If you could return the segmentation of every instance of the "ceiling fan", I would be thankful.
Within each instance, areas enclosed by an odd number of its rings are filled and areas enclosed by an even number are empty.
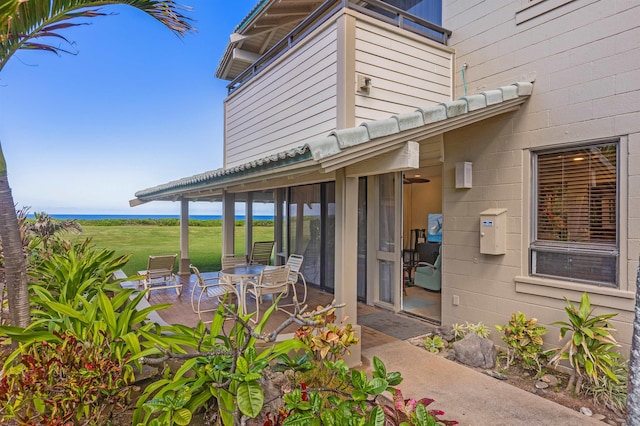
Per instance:
[[[410,177],[405,176],[407,175],[403,175],[403,184],[425,183],[431,182],[430,181],[430,180],[426,178],[418,176]]]

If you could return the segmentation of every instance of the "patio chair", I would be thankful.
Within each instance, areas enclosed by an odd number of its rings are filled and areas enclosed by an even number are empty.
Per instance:
[[[145,276],[142,282],[145,290],[149,289],[146,294],[146,298],[150,299],[151,291],[174,288],[179,298],[182,292],[182,284],[178,283],[174,270],[177,254],[167,255],[149,256],[147,269],[143,271],[139,271],[139,274]]]
[[[244,255],[227,254],[222,256],[221,260],[222,270],[226,269],[239,266],[247,266],[247,257]]]
[[[307,287],[306,280],[304,276],[301,271],[304,259],[302,255],[297,254],[293,254],[289,256],[286,265],[290,268],[289,279],[293,293],[293,300],[292,304],[280,305],[280,307],[285,306],[294,306],[296,301],[301,305],[304,305],[307,297]],[[296,286],[299,281],[301,281],[304,291],[304,295],[302,300],[297,300],[297,293]]]
[[[441,249],[434,263],[430,264],[425,262],[418,262],[418,263],[415,269],[414,280],[413,284],[426,289],[430,291],[439,292],[441,291]]]
[[[286,294],[291,285],[290,276],[290,270],[288,266],[281,266],[263,270],[258,278],[257,282],[253,281],[248,282],[246,293],[253,296],[256,300],[256,307],[255,316],[250,319],[258,323],[260,306],[263,296],[267,295],[271,295],[273,303],[277,303],[277,296]]]
[[[252,250],[249,259],[249,264],[253,264],[270,265],[272,252],[274,247],[275,243],[274,241],[263,241],[261,242],[254,242]]]
[[[225,282],[221,281],[219,276],[204,278],[197,267],[190,264],[190,268],[196,276],[197,280],[193,287],[191,299],[192,310],[196,313],[202,321],[202,314],[204,313],[216,311],[218,307],[207,309],[202,309],[201,304],[204,297],[215,299],[219,304],[223,301],[227,301],[229,296],[233,296],[237,298],[237,292],[235,287]],[[196,295],[197,291],[199,294],[196,301]],[[208,323],[212,321],[204,321]]]

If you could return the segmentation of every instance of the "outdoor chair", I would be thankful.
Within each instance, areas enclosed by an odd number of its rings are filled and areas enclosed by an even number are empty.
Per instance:
[[[253,264],[270,265],[272,252],[274,247],[275,243],[274,241],[263,241],[261,242],[254,242],[252,250],[249,259],[249,264]]]
[[[415,271],[413,284],[431,291],[437,292],[441,291],[441,249],[434,263],[430,264],[425,262],[418,262]]]
[[[247,286],[246,293],[254,297],[256,301],[256,307],[255,316],[250,319],[258,323],[260,306],[263,296],[271,295],[273,303],[277,303],[277,297],[286,294],[291,285],[290,276],[290,270],[288,266],[281,266],[263,270],[259,276],[257,281],[249,281]]]
[[[222,270],[226,269],[241,266],[247,266],[247,257],[244,255],[227,254],[222,256],[221,260]]]
[[[174,270],[177,254],[167,255],[149,256],[147,269],[143,271],[139,271],[139,275],[145,276],[142,283],[145,290],[147,290],[146,299],[150,299],[151,291],[174,288],[179,298],[182,292],[182,284],[179,284],[175,275]]]
[[[212,312],[217,310],[217,306],[209,309],[203,309],[201,305],[203,298],[215,299],[219,303],[230,300],[228,298],[233,296],[233,297],[237,298],[237,292],[235,287],[225,282],[221,281],[219,276],[208,278],[204,278],[197,267],[193,265],[189,265],[192,272],[196,275],[197,281],[193,286],[191,301],[192,310],[196,313],[202,321],[202,313]],[[199,294],[196,302],[196,293],[200,293]],[[208,322],[212,321],[204,321]]]
[[[289,275],[289,279],[293,293],[293,300],[291,304],[279,305],[279,308],[283,306],[295,306],[296,302],[300,304],[300,305],[304,305],[307,297],[307,287],[306,280],[304,276],[301,271],[304,259],[303,255],[295,254],[291,254],[288,259],[286,265],[290,270]],[[304,295],[302,300],[298,300],[296,286],[299,281],[301,282],[304,290]]]

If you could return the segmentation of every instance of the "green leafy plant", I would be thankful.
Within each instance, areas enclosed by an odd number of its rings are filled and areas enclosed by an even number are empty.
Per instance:
[[[248,322],[251,315],[243,315],[241,310],[234,310],[223,302],[214,315],[209,330],[201,321],[195,328],[178,325],[173,325],[163,329],[168,335],[162,340],[156,341],[156,352],[150,349],[138,355],[147,363],[161,363],[170,358],[182,358],[186,360],[172,376],[168,374],[162,379],[147,387],[137,402],[134,417],[134,424],[181,424],[188,417],[186,411],[192,414],[202,408],[208,408],[215,401],[215,409],[222,424],[227,425],[240,424],[242,417],[255,418],[262,410],[264,403],[264,394],[260,381],[266,368],[277,359],[293,351],[309,349],[300,340],[294,339],[276,343],[260,333],[278,304],[273,304],[260,319],[256,326],[251,327]],[[225,320],[230,318],[235,322],[227,334],[223,328]],[[186,349],[198,351],[194,354],[188,354]],[[267,342],[266,346],[261,348],[258,342]],[[182,392],[187,387],[190,392]]]
[[[528,319],[521,311],[517,313],[512,313],[510,321],[506,324],[502,326],[496,324],[496,329],[502,334],[501,338],[507,344],[506,361],[505,369],[507,368],[516,360],[520,360],[524,369],[534,369],[538,372],[542,371],[542,366],[546,358],[542,347],[543,343],[542,336],[547,332],[546,328],[537,324],[537,318],[532,318]]]
[[[554,349],[554,354],[549,361],[556,366],[563,359],[567,359],[574,370],[566,388],[570,388],[575,384],[575,392],[580,394],[584,375],[592,381],[604,374],[616,383],[618,379],[611,369],[615,364],[619,354],[612,349],[618,345],[611,333],[615,330],[608,321],[617,314],[592,315],[592,311],[588,294],[584,292],[579,307],[575,307],[572,302],[565,298],[568,305],[565,310],[568,316],[569,322],[560,321],[553,323],[560,325],[560,340],[569,334],[569,338],[563,347]]]
[[[351,345],[356,344],[359,340],[356,336],[351,324],[344,324],[345,318],[338,324],[335,323],[336,319],[335,308],[327,310],[322,307],[318,307],[315,312],[311,313],[313,321],[316,324],[312,326],[302,326],[296,330],[294,337],[302,342],[309,347],[314,356],[317,361],[321,361],[327,359],[334,361],[341,358],[348,353],[348,349]]]
[[[357,425],[415,425],[420,426],[441,424],[454,426],[458,422],[440,419],[441,411],[433,410],[427,411],[425,407],[434,401],[426,398],[419,401],[403,398],[402,393],[393,387],[401,383],[403,377],[397,372],[387,373],[384,363],[379,358],[373,357],[373,375],[370,380],[363,371],[351,370],[340,360],[336,362],[325,361],[327,367],[337,370],[337,376],[347,384],[351,391],[347,393],[334,389],[311,389],[304,387],[298,388],[284,396],[285,406],[281,412],[286,413],[268,421],[267,425]],[[379,403],[377,399],[385,390],[394,393],[394,403],[391,405]]]
[[[618,381],[612,380],[608,375],[600,375],[594,380],[587,381],[585,385],[585,393],[592,396],[594,401],[598,404],[601,404],[619,414],[623,417],[626,410],[629,370],[627,362],[616,362],[610,369],[616,377]]]
[[[385,415],[386,424],[392,425],[407,426],[411,425],[420,426],[453,425],[459,424],[456,421],[440,419],[439,416],[444,415],[444,412],[440,410],[427,410],[427,407],[435,401],[430,398],[423,398],[419,400],[411,399],[404,399],[400,389],[394,389],[393,405],[381,405],[382,409]]]
[[[33,322],[26,328],[0,326],[0,335],[27,346],[43,341],[57,342],[56,333],[69,331],[80,341],[97,346],[108,346],[116,358],[122,363],[127,380],[134,380],[134,366],[141,367],[135,356],[146,350],[157,353],[156,342],[164,339],[158,326],[146,320],[149,313],[171,306],[167,304],[151,306],[138,311],[136,307],[144,296],[143,292],[133,296],[135,289],[121,289],[117,281],[111,281],[111,271],[119,269],[128,257],[115,257],[113,252],[96,249],[81,243],[69,245],[69,252],[55,256],[39,265],[34,275],[39,279],[30,286]],[[25,348],[18,348],[4,361],[6,366],[18,359]]]
[[[437,353],[446,346],[441,336],[437,335],[434,336],[431,336],[426,338],[424,342],[424,348],[430,352],[433,353]]]
[[[115,282],[112,278],[114,272],[124,267],[129,259],[130,255],[116,256],[114,250],[100,249],[93,247],[89,238],[75,243],[60,241],[61,246],[58,252],[43,260],[37,265],[31,274],[35,282],[30,287],[34,290],[44,289],[54,296],[59,303],[70,304],[75,296],[80,295],[90,300],[99,290],[117,292],[121,290],[119,284],[121,280]]]
[[[488,338],[491,334],[490,330],[486,325],[481,322],[479,322],[476,324],[471,323],[467,322],[466,325],[467,332],[473,333],[483,338]]]
[[[452,331],[454,335],[454,340],[459,340],[463,338],[466,334],[468,330],[467,329],[466,325],[462,324],[454,323],[452,326]]]
[[[19,348],[21,363],[10,366],[5,365],[4,374],[0,383],[0,413],[4,420],[15,419],[21,424],[45,424],[49,425],[76,424],[105,424],[111,410],[124,404],[130,391],[123,369],[123,361],[114,357],[108,345],[97,345],[79,340],[72,332],[54,332],[55,339],[50,343],[45,341]]]
[[[145,403],[145,408],[152,412],[161,412],[159,416],[151,420],[149,424],[153,426],[168,425],[174,425],[185,426],[190,424],[193,416],[191,410],[185,407],[191,399],[191,392],[190,387],[186,386],[174,391],[167,391],[161,397],[155,398]]]

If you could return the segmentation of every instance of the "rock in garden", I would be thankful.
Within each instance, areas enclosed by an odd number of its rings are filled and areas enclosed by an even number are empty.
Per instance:
[[[586,416],[590,417],[594,414],[593,413],[589,408],[585,407],[581,407],[579,412]]]
[[[454,351],[456,360],[461,363],[469,366],[490,369],[495,368],[497,350],[493,344],[489,339],[482,338],[473,333],[471,333],[466,335],[463,339],[453,344]]]
[[[501,380],[507,380],[508,378],[506,375],[492,370],[484,370],[483,373],[488,375],[494,378]]]
[[[442,336],[443,340],[448,341],[446,342],[451,342],[455,339],[454,336],[452,329],[450,326],[441,326],[437,328],[437,333]]]
[[[540,380],[539,380],[535,383],[535,387],[538,389],[545,389],[549,387],[549,384],[544,381]]]
[[[557,387],[559,383],[558,378],[551,374],[545,374],[539,379],[542,381],[546,383],[551,387]]]
[[[593,418],[600,421],[605,420],[606,416],[605,416],[601,414],[595,414],[591,417]]]

